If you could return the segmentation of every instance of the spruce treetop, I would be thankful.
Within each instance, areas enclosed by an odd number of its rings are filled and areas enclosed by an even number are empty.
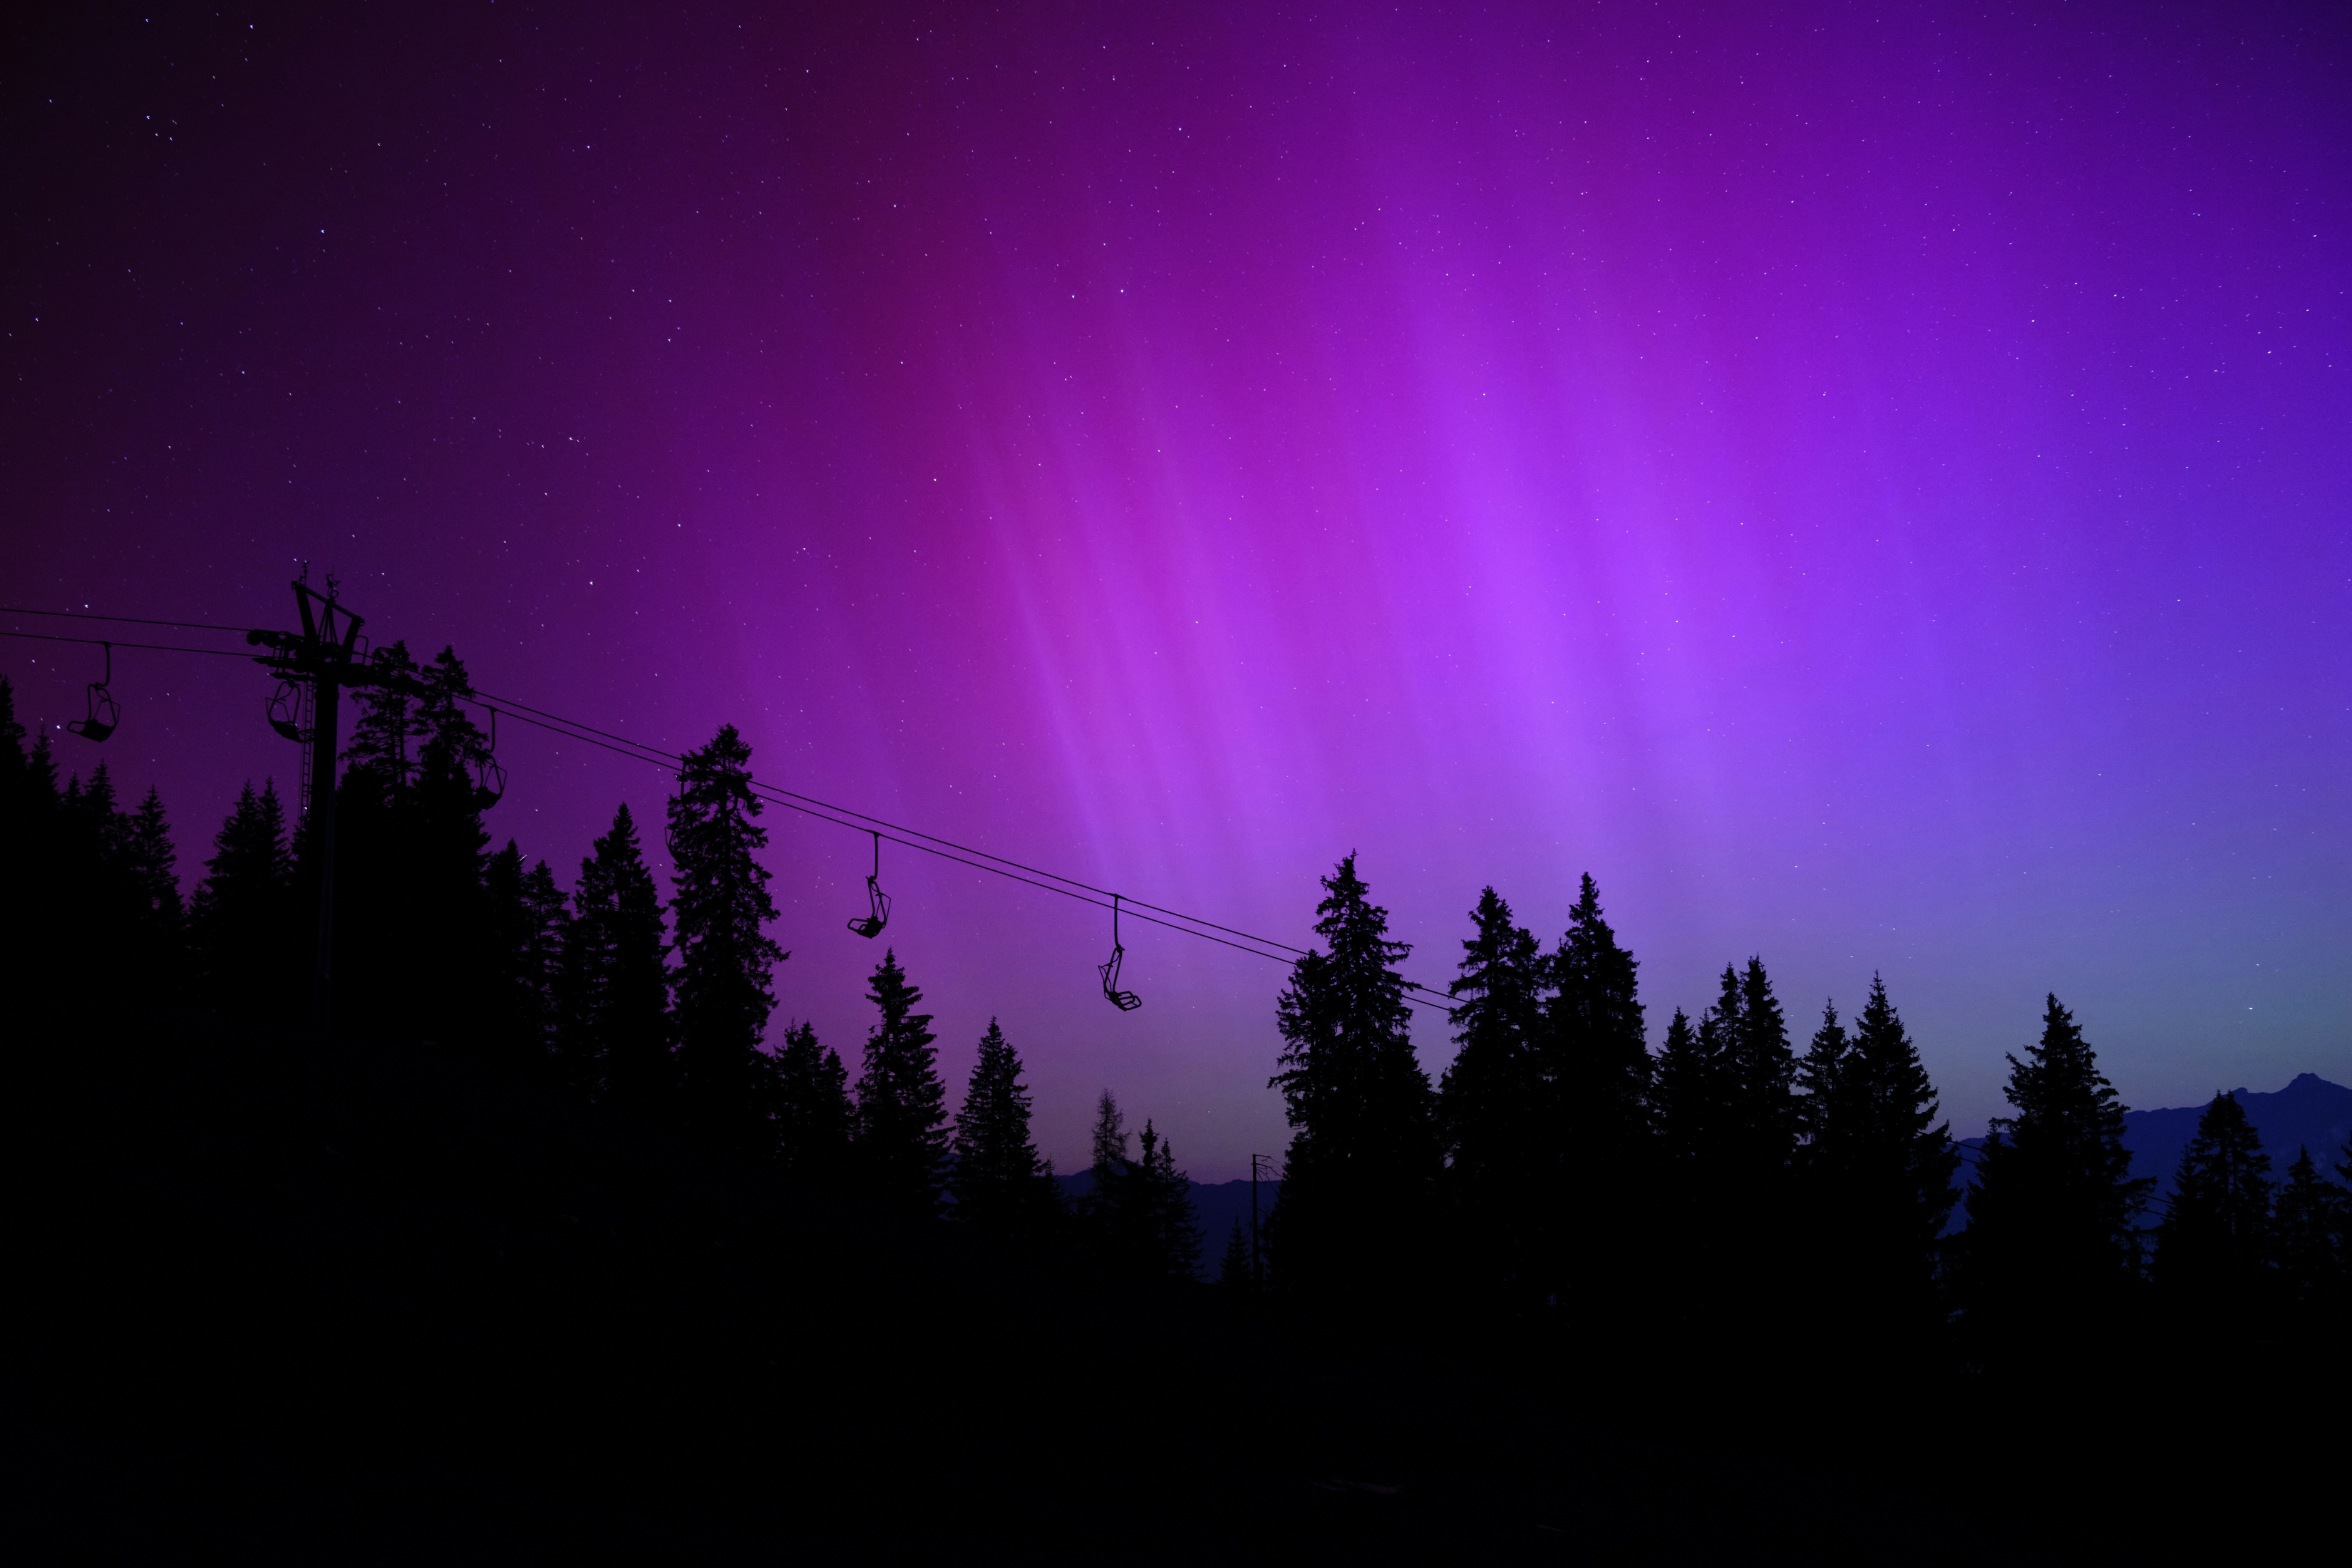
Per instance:
[[[857,1152],[879,1198],[892,1205],[928,1217],[940,1212],[942,1168],[949,1143],[944,1087],[938,1075],[931,1015],[916,1011],[923,998],[896,961],[895,950],[888,950],[871,974],[868,995],[880,1016],[868,1033],[863,1071],[857,1084]]]

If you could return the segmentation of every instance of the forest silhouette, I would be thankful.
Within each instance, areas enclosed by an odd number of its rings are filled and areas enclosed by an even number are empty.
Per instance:
[[[402,1542],[604,1540],[698,1555],[770,1540],[1072,1542],[1154,1521],[1175,1554],[1346,1542],[1359,1554],[1559,1554],[1570,1539],[1633,1558],[2084,1558],[2137,1540],[2092,1476],[2035,1473],[2092,1436],[2113,1471],[2226,1478],[2252,1456],[2125,1444],[2118,1419],[2246,1419],[2263,1407],[2221,1364],[2292,1367],[2295,1402],[2340,1396],[2352,1271],[2352,1148],[2310,1151],[2279,1174],[2235,1100],[2214,1097],[2162,1201],[2131,1170],[2120,1102],[2081,1026],[2053,994],[1980,1148],[1956,1142],[1894,998],[1876,976],[1851,1020],[1830,1004],[1801,1046],[1760,956],[1728,963],[1698,1016],[1675,1009],[1654,1052],[1638,974],[1589,878],[1549,947],[1491,886],[1477,892],[1448,993],[1454,1056],[1433,1083],[1413,1054],[1402,944],[1351,853],[1323,879],[1312,947],[1276,995],[1267,1065],[1292,1132],[1265,1234],[1205,1237],[1168,1138],[1101,1092],[1084,1188],[1073,1200],[1036,1145],[1019,1049],[992,1017],[953,1106],[921,989],[886,945],[868,979],[874,1022],[852,1057],[777,1010],[781,965],[749,745],[731,725],[683,758],[660,825],[674,872],[665,899],[625,804],[571,880],[486,830],[488,748],[453,649],[420,665],[393,644],[404,679],[362,690],[337,776],[331,1051],[306,1029],[319,859],[311,823],[268,783],[243,787],[185,880],[163,801],[26,734],[0,678],[0,847],[8,876],[9,1105],[20,1245],[47,1347],[17,1369],[16,1433],[67,1489],[115,1468],[153,1489],[157,1541],[179,1506],[266,1555],[354,1529],[346,1472],[423,1465]],[[298,1481],[187,1468],[208,1422]],[[872,1469],[909,1444],[920,1495],[876,1516]],[[373,1409],[403,1414],[299,1459],[276,1446]],[[267,1531],[223,1523],[218,1496],[276,1498]],[[1753,1467],[1795,1448],[1822,1468],[1793,1490]],[[77,1469],[49,1438],[69,1429],[99,1457]],[[2137,1380],[2162,1367],[2181,1382],[2153,1400]]]

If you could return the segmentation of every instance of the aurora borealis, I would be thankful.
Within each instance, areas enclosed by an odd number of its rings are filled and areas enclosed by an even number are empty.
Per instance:
[[[1439,986],[1487,881],[1549,942],[1588,869],[1642,971],[1654,1035],[1728,961],[1761,953],[1795,1026],[1884,973],[1962,1132],[1978,1131],[2049,990],[2071,1005],[2135,1107],[2352,1071],[2352,26],[2317,6],[1902,7],[929,7],[860,17],[495,4],[322,16],[84,11],[24,25],[7,76],[6,603],[282,626],[297,562],[337,574],[376,638],[458,649],[480,684],[675,749],[737,722],[772,781],[1289,942],[1305,941],[1319,874],[1349,849]],[[1068,1168],[1105,1084],[1210,1181],[1280,1145],[1272,964],[1164,933],[1126,931],[1136,1014],[1107,1007],[1091,973],[1110,945],[1097,910],[886,848],[895,947],[934,1008],[954,1088],[992,1015],[1028,1059],[1045,1146]],[[163,789],[189,880],[240,781],[296,767],[261,717],[267,678],[225,660],[118,653],[124,726],[103,750],[61,736],[60,763]],[[772,812],[781,1011],[850,1055],[864,1029],[863,838]],[[510,724],[499,736],[513,784],[488,824],[569,879],[618,799],[654,815],[666,787],[652,770]],[[9,641],[3,656],[25,717],[76,717],[98,650]]]

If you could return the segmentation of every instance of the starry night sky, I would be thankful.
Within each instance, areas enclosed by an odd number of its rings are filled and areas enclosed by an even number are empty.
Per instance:
[[[675,749],[738,722],[770,780],[1284,940],[1305,941],[1320,874],[1351,848],[1430,984],[1444,984],[1484,882],[1552,941],[1586,869],[1642,969],[1654,1033],[1728,961],[1762,954],[1802,1039],[1826,994],[1851,1010],[1882,970],[1963,1133],[1979,1131],[2050,989],[2074,1008],[2129,1104],[2177,1104],[2310,1070],[2352,1079],[2352,26],[2326,5],[1404,7],[980,5],[866,8],[536,6],[501,3],[260,11],[78,8],[15,26],[7,49],[0,600],[243,625],[289,625],[297,562],[336,574],[376,640],[457,648],[481,685]],[[1160,1122],[1198,1179],[1227,1179],[1285,1137],[1270,1089],[1278,965],[1147,929],[1127,931],[1133,1015],[1102,1002],[1099,910],[887,849],[895,947],[935,1008],[953,1098],[992,1014],[1028,1058],[1045,1148],[1072,1167],[1098,1088]],[[297,768],[262,719],[268,678],[229,660],[119,653],[125,724],[103,751],[61,735],[61,760],[163,789],[189,879],[240,782]],[[854,1060],[864,1030],[863,837],[773,811],[781,1006]],[[619,799],[656,818],[667,787],[654,769],[508,724],[499,747],[514,782],[489,825],[570,878]],[[0,639],[26,719],[75,718],[98,651]],[[1433,1071],[1450,1052],[1434,1015],[1420,1037]]]

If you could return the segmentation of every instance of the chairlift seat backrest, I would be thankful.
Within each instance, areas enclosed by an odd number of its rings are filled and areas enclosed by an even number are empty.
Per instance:
[[[887,925],[891,906],[890,897],[880,889],[878,880],[879,840],[877,832],[874,837],[874,869],[866,879],[869,897],[869,910],[866,915],[849,919],[845,929],[864,938],[870,939],[877,936]]]
[[[86,714],[83,719],[68,722],[66,727],[68,731],[98,742],[103,742],[121,723],[121,708],[109,690],[111,676],[111,643],[103,644],[106,658],[105,671],[100,680],[89,683],[86,689]]]
[[[1119,988],[1118,982],[1124,956],[1124,949],[1118,939],[1118,912],[1119,896],[1115,894],[1113,900],[1114,948],[1110,958],[1097,968],[1105,998],[1124,1013],[1141,1007],[1142,1000],[1136,993]]]
[[[483,758],[477,764],[477,783],[473,794],[473,801],[476,811],[485,811],[495,805],[502,796],[507,784],[506,770],[493,759]]]

